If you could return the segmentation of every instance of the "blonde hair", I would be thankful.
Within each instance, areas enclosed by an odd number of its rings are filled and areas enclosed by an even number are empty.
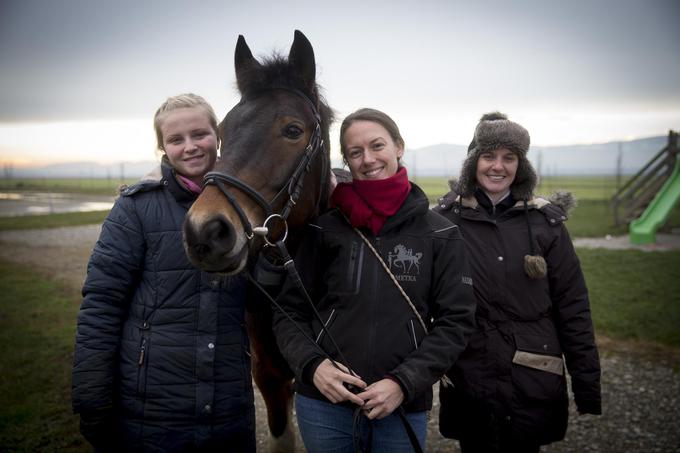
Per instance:
[[[170,97],[159,107],[154,116],[154,127],[156,135],[158,149],[164,151],[162,132],[160,128],[163,120],[166,113],[170,112],[176,109],[198,107],[203,109],[208,115],[211,126],[219,138],[217,119],[213,109],[207,101],[202,97],[192,93],[186,93]]]

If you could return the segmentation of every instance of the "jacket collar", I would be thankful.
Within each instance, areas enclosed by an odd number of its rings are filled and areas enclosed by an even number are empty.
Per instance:
[[[176,176],[175,169],[170,164],[166,156],[163,156],[160,168],[162,176],[161,183],[165,185],[170,193],[178,203],[192,203],[196,200],[197,196],[179,182]]]
[[[455,202],[466,208],[477,209],[479,203],[475,197],[473,196],[462,197],[458,195],[455,200]],[[541,209],[551,202],[541,197],[534,197],[527,201],[528,209]],[[520,200],[515,202],[513,206],[509,209],[523,209],[523,202],[524,201]]]

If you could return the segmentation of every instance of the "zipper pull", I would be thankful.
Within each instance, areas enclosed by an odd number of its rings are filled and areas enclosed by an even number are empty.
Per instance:
[[[144,361],[146,346],[146,339],[143,339],[142,344],[140,348],[140,353],[138,363],[139,366],[143,366],[142,365]]]

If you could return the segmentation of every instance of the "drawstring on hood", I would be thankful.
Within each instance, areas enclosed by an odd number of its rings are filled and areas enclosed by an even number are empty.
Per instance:
[[[530,249],[530,254],[524,256],[524,269],[526,274],[533,279],[539,279],[545,277],[547,274],[547,264],[543,256],[536,254],[533,238],[531,223],[529,219],[527,200],[523,200],[524,214],[527,225]]]

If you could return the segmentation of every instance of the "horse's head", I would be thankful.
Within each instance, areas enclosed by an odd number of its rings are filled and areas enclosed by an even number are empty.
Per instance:
[[[206,175],[206,187],[188,212],[184,225],[184,237],[187,254],[193,264],[207,271],[235,274],[245,267],[249,255],[253,255],[267,242],[274,242],[282,238],[284,229],[302,226],[327,204],[330,165],[328,132],[331,111],[320,98],[315,80],[316,67],[312,46],[301,32],[297,31],[287,58],[275,56],[261,64],[254,58],[243,36],[239,36],[235,52],[236,79],[243,99],[226,115],[220,126],[221,150],[215,171]]]

